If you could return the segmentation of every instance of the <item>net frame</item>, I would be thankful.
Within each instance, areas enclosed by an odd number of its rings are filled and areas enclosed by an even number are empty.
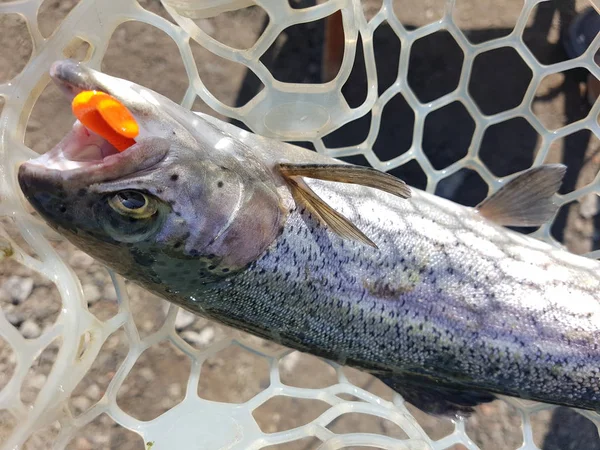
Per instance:
[[[0,214],[12,218],[38,257],[32,257],[4,232],[16,260],[54,281],[64,304],[57,322],[36,339],[24,339],[0,311],[0,337],[16,350],[17,364],[11,380],[0,392],[0,410],[8,410],[19,423],[1,449],[19,448],[30,435],[58,420],[61,428],[53,448],[64,448],[76,432],[104,412],[121,425],[142,435],[147,443],[185,448],[187,443],[203,438],[208,448],[259,448],[313,435],[323,442],[321,449],[333,449],[356,445],[370,445],[388,449],[444,449],[460,443],[470,450],[478,448],[466,433],[464,421],[456,421],[454,432],[438,441],[431,440],[405,407],[399,395],[391,403],[351,384],[337,364],[333,364],[339,383],[324,389],[295,388],[282,383],[278,371],[279,361],[290,352],[286,350],[268,353],[239,339],[228,338],[203,351],[192,348],[173,330],[178,308],[171,305],[164,326],[141,340],[130,312],[124,280],[112,274],[119,301],[119,313],[103,323],[87,310],[80,283],[47,239],[48,228],[28,213],[16,182],[16,164],[36,154],[23,144],[27,121],[34,104],[48,82],[48,68],[53,61],[68,56],[80,39],[90,44],[88,64],[98,69],[113,31],[126,20],[136,20],[156,27],[167,33],[178,46],[190,83],[181,105],[190,108],[197,96],[218,113],[244,122],[257,133],[284,140],[312,141],[317,151],[335,157],[363,154],[376,169],[389,170],[416,159],[427,175],[427,191],[434,192],[439,182],[464,168],[476,170],[494,192],[504,181],[494,176],[477,155],[486,128],[515,117],[525,117],[543,139],[533,165],[540,164],[547,157],[551,142],[586,128],[600,138],[600,101],[596,101],[586,118],[553,131],[547,130],[530,108],[538,86],[545,76],[581,66],[600,79],[600,68],[594,63],[594,55],[600,47],[600,34],[581,57],[548,66],[539,63],[523,41],[523,32],[532,9],[541,1],[526,0],[514,30],[507,36],[475,45],[466,38],[453,19],[454,0],[446,1],[446,11],[442,19],[409,32],[394,14],[392,0],[386,0],[375,16],[367,21],[359,0],[331,0],[311,8],[297,10],[277,0],[256,0],[270,17],[270,23],[257,42],[248,50],[233,49],[212,38],[190,19],[178,14],[177,1],[163,1],[177,25],[147,11],[133,0],[104,0],[99,6],[88,0],[78,3],[48,40],[43,37],[37,25],[37,12],[43,0],[19,0],[0,4],[0,14],[16,13],[26,19],[35,49],[25,69],[11,81],[0,85],[0,96],[6,101],[0,117],[1,193]],[[339,72],[334,80],[318,85],[297,85],[276,81],[259,59],[284,29],[294,24],[326,18],[340,9],[347,43]],[[172,410],[149,422],[141,422],[123,411],[117,404],[115,395],[143,350],[166,339],[191,358],[192,366],[186,398]],[[195,393],[204,360],[231,345],[242,347],[268,360],[270,371],[270,387],[242,405],[219,404],[201,399]],[[467,91],[472,65],[478,54],[506,46],[514,48],[534,74],[522,102],[514,108],[491,116],[483,115]],[[465,56],[457,89],[427,104],[421,103],[407,84],[409,50],[415,41],[442,29],[450,32]],[[475,131],[466,156],[443,170],[436,170],[420,147],[427,115],[455,101],[460,101],[475,121]],[[190,38],[220,57],[245,65],[256,74],[266,88],[242,108],[228,107],[211,94],[200,77],[189,46]],[[68,397],[87,372],[107,338],[123,326],[130,345],[128,354],[100,401],[75,418],[66,405]],[[280,433],[263,433],[252,416],[251,411],[276,395],[322,399],[332,407],[307,425]],[[372,151],[385,105],[400,92],[416,114],[411,149],[390,161],[383,161]],[[372,34],[385,20],[402,42],[397,81],[378,97]],[[401,440],[365,433],[334,434],[327,427],[335,418],[349,412],[360,412],[388,419],[402,428],[409,438]],[[36,357],[59,336],[63,338],[56,362],[32,409],[25,406],[19,397],[19,386]],[[341,92],[355,62],[357,37],[361,37],[369,86],[365,100],[359,107],[349,108]],[[326,147],[321,137],[370,111],[372,119],[368,137],[358,145],[333,149]],[[523,426],[523,449],[535,449],[530,423],[531,415],[551,406],[505,399],[520,410]],[[599,174],[590,185],[558,197],[560,206],[589,194],[599,192]],[[551,222],[537,230],[536,237],[557,244],[550,234]],[[224,6],[198,13],[206,15],[238,6],[245,2],[221,2]],[[243,430],[229,443],[218,439],[234,429]],[[318,119],[298,128],[298,119],[308,115]],[[600,419],[596,413],[580,412],[599,427]],[[343,393],[353,395],[364,402],[351,402],[338,397]],[[213,418],[231,418],[220,424]],[[600,257],[600,251],[588,255]]]

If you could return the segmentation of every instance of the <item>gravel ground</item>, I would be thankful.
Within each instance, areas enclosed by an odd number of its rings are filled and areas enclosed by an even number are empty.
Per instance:
[[[163,32],[144,24],[128,22],[117,28],[102,66],[106,72],[138,82],[179,101],[187,88],[187,78],[175,44]],[[139,420],[153,419],[182,400],[191,363],[184,354],[168,344],[152,347],[140,357],[119,394],[118,405]],[[0,307],[11,323],[27,338],[35,338],[56,319],[62,305],[54,284],[11,260],[0,263]],[[236,402],[251,398],[269,384],[266,361],[236,346],[219,353],[204,364],[198,395],[209,400]],[[322,23],[295,26],[268,52],[263,61],[279,80],[293,82],[320,82]],[[527,71],[514,52],[502,50],[488,56],[474,68],[475,81],[471,90],[482,110],[491,113],[514,106],[528,81]],[[419,42],[413,50],[409,83],[420,99],[435,98],[452,89],[460,69],[456,47],[448,33],[438,33]],[[491,131],[482,144],[481,157],[498,176],[529,167],[539,145],[539,137],[524,121],[516,120]],[[574,71],[545,79],[534,102],[534,111],[549,127],[559,127],[587,114],[582,71]],[[571,410],[562,407],[533,416],[535,442],[541,449],[600,449],[597,431],[592,423]],[[200,75],[211,93],[228,105],[242,104],[256,94],[257,80],[236,63],[227,62],[196,45],[192,46]],[[435,167],[445,167],[465,154],[473,128],[462,107],[456,104],[440,113],[427,126],[424,148]],[[458,2],[457,20],[471,41],[480,42],[510,33],[523,3],[515,0],[500,2],[466,0]],[[521,446],[520,417],[510,405],[500,401],[480,407],[467,424],[468,435],[484,450],[509,449]],[[90,311],[103,321],[116,313],[116,295],[106,270],[91,258],[64,241],[53,243],[80,279]],[[69,107],[57,90],[50,84],[34,108],[28,127],[25,143],[41,154],[59,140],[72,123]],[[74,415],[86,410],[100,398],[128,350],[122,330],[107,339],[95,364],[79,385],[69,403]],[[591,182],[600,167],[599,144],[590,133],[580,132],[555,143],[549,161],[564,161],[569,167],[564,193]],[[594,195],[565,207],[552,233],[578,254],[598,247],[597,199]],[[524,38],[541,62],[550,63],[566,59],[558,40],[561,25],[571,17],[564,4],[546,3],[535,10]],[[244,12],[228,14],[197,22],[205,31],[223,43],[245,49],[257,39],[264,24],[264,15],[257,7]],[[270,400],[253,413],[265,432],[281,431],[309,422],[324,410],[319,401],[277,398]],[[137,435],[122,428],[105,415],[86,426],[67,448],[74,449],[142,449],[144,444]],[[0,17],[0,82],[10,79],[25,65],[31,48],[23,23],[13,17]],[[390,102],[384,113],[382,131],[374,149],[382,159],[398,155],[412,134],[411,117],[402,98]],[[323,387],[336,382],[332,369],[317,358],[295,352],[281,362],[281,376],[285,383],[305,387]],[[156,330],[165,319],[167,303],[130,284],[131,310],[142,336]],[[226,328],[182,312],[175,323],[180,335],[194,346],[205,347],[226,335]],[[389,86],[396,74],[388,67],[394,67],[400,44],[389,28],[382,26],[374,38],[381,86]],[[443,10],[444,0],[395,1],[395,11],[407,26],[421,26],[438,18]],[[474,204],[486,195],[486,188],[474,172],[466,172],[441,186],[438,193],[465,204]],[[39,356],[20,392],[25,403],[32,403],[45,381],[60,343],[56,341]],[[331,427],[335,432],[363,431],[401,437],[394,424],[362,415],[347,415]],[[45,0],[39,15],[43,34],[48,35],[76,2]],[[328,137],[327,146],[340,146],[362,141],[369,124],[363,119]],[[393,392],[371,376],[347,368],[347,376],[352,382],[389,400]],[[437,439],[453,431],[449,421],[430,417],[410,407],[429,435]],[[357,65],[344,92],[351,104],[364,96],[364,69]],[[15,367],[15,355],[0,339],[0,388],[5,385]],[[410,164],[392,172],[416,187],[423,187],[423,173]],[[26,449],[44,449],[58,430],[51,427],[29,439]],[[0,441],[13,425],[11,418],[0,410]],[[168,17],[157,0],[140,1],[141,5],[161,15]],[[304,440],[281,449],[312,449],[315,441]],[[375,12],[378,1],[364,1],[365,11]],[[213,113],[199,99],[193,109]],[[245,337],[269,349],[272,344]],[[578,10],[587,3],[578,1]]]

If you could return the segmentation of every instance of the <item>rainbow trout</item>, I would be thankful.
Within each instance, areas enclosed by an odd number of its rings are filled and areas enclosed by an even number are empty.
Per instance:
[[[70,60],[54,63],[50,75],[70,99],[83,90],[102,90],[122,102],[138,121],[141,130],[135,145],[121,153],[78,122],[53,150],[20,166],[18,178],[23,193],[50,226],[85,251],[130,280],[196,314],[293,348],[371,372],[421,409],[438,414],[468,414],[473,407],[499,394],[588,409],[600,410],[600,264],[506,229],[506,225],[540,225],[557,211],[552,199],[566,170],[562,165],[539,166],[519,174],[476,208],[468,208],[409,187],[396,178],[373,169],[355,166],[291,145],[252,134],[209,116],[192,113],[149,89],[94,71]]]

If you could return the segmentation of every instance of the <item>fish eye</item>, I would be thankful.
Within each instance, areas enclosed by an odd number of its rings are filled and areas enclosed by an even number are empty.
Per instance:
[[[157,201],[141,192],[132,190],[127,190],[118,192],[109,198],[108,202],[112,209],[118,213],[132,218],[141,219],[153,216],[157,210]]]

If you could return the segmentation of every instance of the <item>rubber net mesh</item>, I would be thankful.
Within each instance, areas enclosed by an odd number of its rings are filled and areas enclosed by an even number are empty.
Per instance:
[[[412,2],[329,0],[307,8],[300,2],[276,0],[236,1],[154,1],[114,0],[67,2],[25,0],[0,2],[0,20],[10,16],[27,25],[32,53],[21,73],[3,73],[0,95],[4,103],[0,119],[2,251],[6,257],[2,264],[17,267],[10,277],[3,271],[3,292],[13,292],[0,311],[0,448],[24,448],[271,449],[354,448],[412,449],[541,448],[544,435],[563,425],[580,434],[592,428],[592,441],[600,420],[595,413],[570,414],[547,405],[504,399],[482,407],[466,422],[429,418],[368,376],[219,327],[147,298],[113,274],[97,275],[81,269],[95,264],[82,253],[69,248],[30,212],[16,185],[16,164],[36,154],[31,148],[47,149],[43,129],[64,113],[51,111],[38,118],[32,111],[49,82],[49,64],[66,56],[78,57],[100,69],[111,40],[125,22],[147,24],[115,50],[123,65],[145,59],[147,71],[164,64],[154,80],[158,85],[172,68],[164,62],[164,51],[178,51],[189,81],[178,99],[187,108],[195,107],[238,120],[257,133],[314,147],[317,151],[336,157],[364,157],[374,167],[400,175],[422,170],[421,186],[450,197],[459,185],[471,192],[476,189],[466,181],[477,175],[484,194],[496,190],[505,174],[493,170],[497,161],[511,157],[508,146],[535,136],[535,152],[516,171],[552,159],[562,142],[585,135],[582,150],[592,161],[588,143],[598,139],[600,102],[554,125],[536,110],[535,102],[551,101],[555,78],[575,69],[600,78],[594,56],[600,45],[599,35],[582,56],[549,64],[524,37],[547,3],[535,1],[499,2],[518,9],[513,29],[485,38],[464,30],[454,1]],[[286,46],[284,34],[300,24],[316,23],[341,11],[345,46],[338,70],[326,83],[294,81],[294,72],[284,81],[269,69],[268,59]],[[210,17],[246,17],[254,26],[268,16],[268,24],[256,32],[256,40],[240,50],[218,40]],[[595,170],[557,196],[560,205],[578,204],[591,225],[599,186]],[[233,74],[232,64],[247,70],[243,88],[256,87],[243,106],[230,106],[207,88],[209,80],[226,83]],[[448,132],[447,128],[431,128],[429,120],[441,113],[471,125],[459,154],[446,155],[455,142],[432,144],[430,139]],[[431,36],[442,36],[452,49],[417,74],[410,71],[418,48],[437,46]],[[42,307],[25,309],[26,316],[48,315],[51,319],[42,330],[15,316],[16,304],[27,305],[34,293]],[[46,8],[63,9],[64,17],[53,31],[41,30],[38,15]],[[365,81],[361,100],[348,101],[349,80],[358,67]],[[484,154],[482,148],[506,138],[503,124],[520,124],[520,131],[506,146]],[[396,41],[397,56],[382,61],[373,43]],[[475,71],[482,71],[497,81],[482,91],[470,83]],[[421,26],[408,26],[401,16],[412,8],[428,17]],[[524,85],[501,88],[501,82],[517,69],[526,74]],[[512,98],[517,91],[520,100],[497,109],[485,102],[489,96]],[[148,27],[162,30],[175,43],[168,49],[154,41]],[[157,304],[165,319],[159,324],[137,320]],[[551,222],[534,232],[540,238],[557,244]],[[29,43],[27,38],[9,49],[6,66]],[[377,137],[391,131],[393,146],[382,153]],[[450,76],[444,70],[455,59],[452,88],[438,92]],[[396,102],[404,113],[397,117],[385,117],[386,107]],[[310,63],[296,67],[297,76],[314,69]],[[506,52],[508,64],[498,65],[494,55]],[[40,130],[37,142],[25,139],[30,130]],[[337,71],[334,45],[327,56]],[[593,245],[580,250],[596,258]],[[343,138],[360,134],[364,134],[349,144]],[[557,219],[570,221],[567,208]],[[315,41],[308,28],[302,39]],[[559,13],[550,7],[550,23]],[[234,11],[255,5],[240,16]],[[12,32],[5,21],[1,33]],[[443,73],[444,80],[435,81],[435,73]]]

